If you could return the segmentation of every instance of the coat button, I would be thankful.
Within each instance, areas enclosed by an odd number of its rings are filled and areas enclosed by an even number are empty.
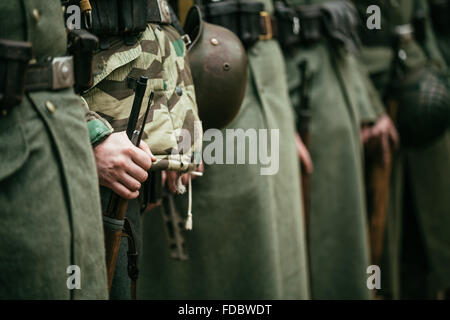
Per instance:
[[[56,108],[56,107],[51,101],[47,100],[45,104],[45,106],[48,112],[53,113],[55,112]]]
[[[178,95],[178,96],[182,96],[183,92],[181,88],[178,86],[176,86],[175,90]]]
[[[32,10],[32,14],[37,24],[39,22],[40,18],[40,14],[37,8],[35,8]]]

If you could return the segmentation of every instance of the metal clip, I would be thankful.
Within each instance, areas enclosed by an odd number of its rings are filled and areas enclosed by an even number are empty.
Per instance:
[[[83,13],[84,19],[84,23],[87,30],[88,28],[88,30],[92,28],[92,10],[91,5],[89,0],[80,0],[80,7]]]
[[[259,39],[260,40],[269,40],[273,38],[273,34],[271,18],[268,12],[264,11],[261,11],[260,13],[260,17],[263,19],[265,27],[265,34],[260,34]]]
[[[187,34],[186,34],[181,37],[181,38],[184,43],[185,43],[186,47],[189,47],[192,43],[192,41],[189,35]]]

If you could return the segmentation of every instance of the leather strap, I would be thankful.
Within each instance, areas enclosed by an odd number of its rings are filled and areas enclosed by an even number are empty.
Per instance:
[[[139,274],[139,270],[137,264],[138,255],[134,228],[129,220],[125,217],[124,224],[123,235],[127,237],[128,241],[128,253],[127,251],[128,261],[127,269],[131,282],[130,288],[131,298],[136,301],[136,284]]]
[[[147,22],[151,23],[162,24],[171,24],[172,22],[171,14],[170,12],[170,8],[166,0],[148,0]]]

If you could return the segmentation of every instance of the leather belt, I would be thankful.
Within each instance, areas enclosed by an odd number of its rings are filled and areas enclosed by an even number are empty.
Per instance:
[[[72,56],[65,56],[63,57],[56,57],[46,63],[34,64],[30,64],[26,72],[25,85],[25,91],[29,92],[33,91],[54,90],[58,90],[73,87],[75,83],[74,76],[73,60]]]

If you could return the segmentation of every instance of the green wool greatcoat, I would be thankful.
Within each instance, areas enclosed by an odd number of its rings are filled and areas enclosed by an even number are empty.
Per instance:
[[[307,61],[308,70],[311,117],[309,126],[310,138],[309,148],[314,166],[310,182],[310,211],[308,215],[308,233],[311,276],[311,294],[313,299],[369,299],[370,295],[366,285],[369,253],[366,211],[363,176],[362,147],[360,141],[360,125],[362,121],[373,121],[377,115],[368,98],[367,89],[361,85],[363,76],[353,56],[341,47],[331,47],[329,42],[325,38],[309,46],[302,45],[285,51],[288,74],[290,95],[294,108],[298,111],[301,106],[299,101],[301,77],[298,67],[300,62]],[[292,5],[305,5],[320,4],[325,1],[315,1],[291,0]]]
[[[97,176],[87,128],[80,98],[74,94],[72,88],[58,91],[40,91],[26,94],[21,104],[14,107],[8,115],[0,118],[0,214],[2,221],[0,232],[0,299],[107,299],[104,245]],[[66,51],[66,32],[62,16],[61,3],[57,0],[47,1],[1,1],[0,8],[0,39],[7,39],[32,42],[34,56],[37,62],[43,62],[47,57],[64,56]],[[74,272],[66,273],[67,267],[76,265],[80,268],[81,289],[69,290],[67,284],[68,277]]]
[[[193,231],[182,231],[189,260],[185,261],[174,260],[170,256],[161,213],[156,209],[145,216],[141,272],[138,284],[138,298],[165,299],[305,299],[309,297],[299,181],[299,168],[294,145],[294,123],[288,95],[284,64],[278,44],[272,40],[259,42],[248,51],[249,63],[249,79],[245,99],[239,115],[226,129],[279,129],[279,172],[271,176],[261,176],[260,165],[206,165],[204,176],[193,181]],[[185,217],[187,202],[187,195],[177,198],[177,207],[180,214]],[[272,11],[271,1],[264,0],[266,10]]]
[[[449,196],[450,184],[450,136],[448,132],[439,139],[421,148],[411,148],[401,147],[394,158],[390,195],[390,205],[388,215],[385,263],[382,269],[386,297],[399,298],[436,298],[436,292],[450,286],[450,275],[448,271],[450,266],[450,200]],[[427,17],[425,25],[425,38],[423,43],[413,40],[404,49],[407,57],[406,64],[410,69],[432,61],[441,67],[445,66],[429,24],[427,2],[406,0],[390,1],[371,1],[355,1],[362,17],[366,16],[367,5],[377,4],[381,9],[381,29],[378,33],[379,44],[375,43],[370,46],[364,46],[361,58],[370,73],[379,92],[382,96],[389,80],[393,50],[385,44],[389,41],[390,34],[382,30],[393,30],[395,26],[412,23],[417,9],[424,9]]]

